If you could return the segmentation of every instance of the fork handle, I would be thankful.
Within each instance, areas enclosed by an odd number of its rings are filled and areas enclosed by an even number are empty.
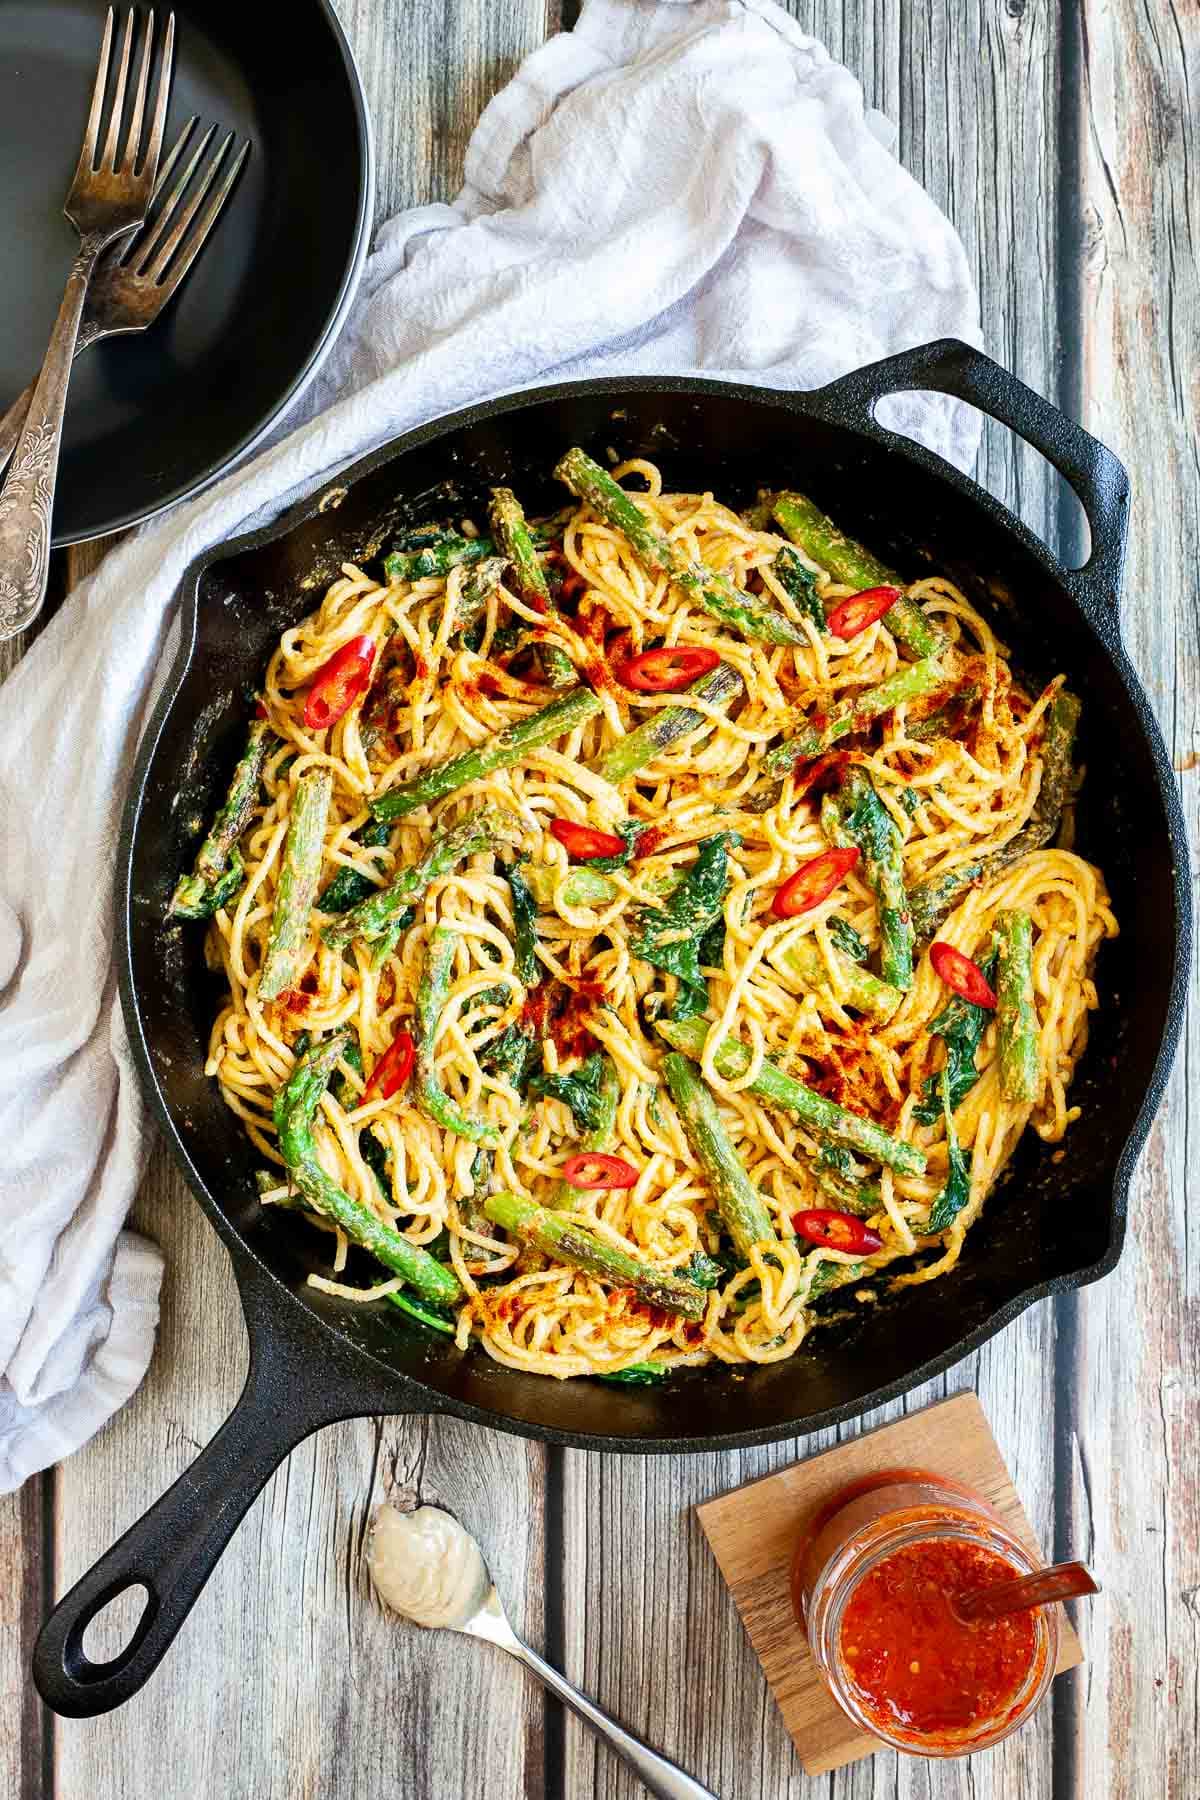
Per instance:
[[[53,504],[68,383],[89,284],[95,265],[111,234],[85,233],[71,270],[45,358],[0,496],[0,641],[14,636],[36,619],[44,600],[47,585]]]

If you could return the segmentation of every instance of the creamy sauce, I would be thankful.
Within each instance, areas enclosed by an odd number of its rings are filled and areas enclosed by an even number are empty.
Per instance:
[[[369,1568],[377,1590],[386,1604],[415,1622],[430,1628],[455,1628],[471,1617],[478,1609],[490,1584],[479,1546],[452,1515],[434,1506],[423,1506],[408,1514],[384,1504],[376,1511],[368,1553]]]

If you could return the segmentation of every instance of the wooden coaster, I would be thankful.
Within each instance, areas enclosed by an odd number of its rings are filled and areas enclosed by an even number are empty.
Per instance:
[[[699,1506],[698,1515],[767,1678],[807,1775],[819,1775],[866,1756],[882,1747],[878,1740],[857,1730],[832,1697],[817,1670],[792,1610],[789,1582],[794,1548],[809,1519],[842,1487],[859,1478],[893,1468],[920,1468],[950,1477],[986,1496],[1033,1555],[1042,1555],[976,1393],[969,1390]],[[1078,1638],[1064,1614],[1056,1675],[1084,1660]]]

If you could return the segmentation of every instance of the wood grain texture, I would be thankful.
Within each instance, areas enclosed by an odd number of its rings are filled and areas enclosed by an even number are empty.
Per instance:
[[[791,1571],[796,1548],[838,1495],[853,1484],[897,1470],[930,1470],[973,1491],[993,1506],[1015,1536],[1036,1559],[1044,1556],[977,1396],[964,1391],[926,1409],[877,1428],[709,1502],[697,1509],[699,1519],[807,1774],[822,1774],[876,1753],[879,1740],[854,1728],[827,1688],[797,1626],[791,1590]],[[1078,1639],[1060,1609],[1060,1638],[1056,1669],[1062,1674],[1083,1660]]]
[[[1196,1427],[1196,1374],[1200,1353],[1200,1239],[1194,1202],[1196,1170],[1192,1111],[1200,1062],[1200,1035],[1194,1002],[1167,1099],[1155,1123],[1130,1200],[1131,1232],[1118,1278],[1086,1291],[1071,1309],[1073,1423],[1069,1530],[1112,1575],[1096,1616],[1091,1666],[1062,1756],[1061,1795],[1079,1800],[1101,1791],[1115,1800],[1191,1800],[1200,1790],[1200,1440]],[[1200,491],[1197,426],[1200,397],[1200,162],[1200,14],[1195,5],[1159,0],[1085,0],[1080,15],[1078,98],[1084,189],[1081,277],[1083,421],[1122,456],[1133,481],[1132,528],[1124,591],[1123,636],[1155,706],[1180,782],[1193,850],[1200,841],[1200,679],[1196,579],[1200,556]]]

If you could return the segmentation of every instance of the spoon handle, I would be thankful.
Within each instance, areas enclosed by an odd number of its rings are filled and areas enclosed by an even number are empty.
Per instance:
[[[634,1772],[651,1795],[658,1800],[717,1800],[711,1791],[694,1780],[677,1766],[632,1736],[532,1649],[515,1638],[504,1645],[551,1691],[555,1694],[605,1742]]]
[[[1100,1592],[1100,1585],[1082,1562],[1070,1562],[1047,1567],[1016,1579],[955,1597],[954,1605],[959,1617],[968,1621],[993,1620],[1014,1612]]]

